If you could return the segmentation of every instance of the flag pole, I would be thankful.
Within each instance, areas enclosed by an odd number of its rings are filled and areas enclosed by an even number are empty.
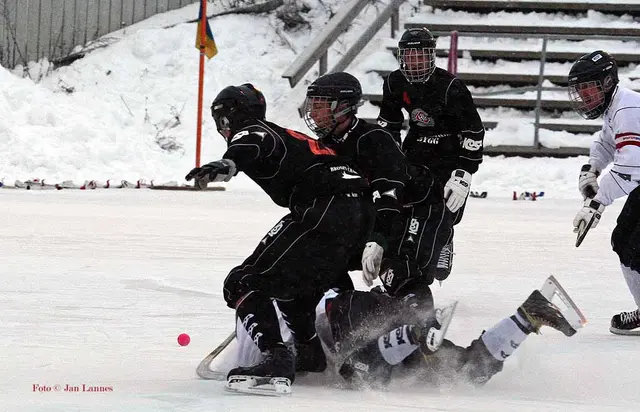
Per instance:
[[[200,0],[201,8],[200,12],[201,16],[200,25],[200,42],[199,71],[198,94],[196,141],[196,152],[195,167],[200,167],[201,148],[202,126],[203,93],[205,53],[205,44],[207,23],[206,6],[207,0]]]

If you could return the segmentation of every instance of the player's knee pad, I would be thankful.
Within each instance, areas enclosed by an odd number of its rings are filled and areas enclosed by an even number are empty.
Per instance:
[[[394,257],[385,257],[382,262],[379,276],[387,293],[393,296],[399,296],[403,293],[408,293],[408,288],[413,287],[418,284],[423,284],[427,286],[433,282],[433,278],[426,277],[420,269],[415,261],[406,258]]]
[[[223,283],[223,296],[228,307],[232,308],[236,308],[236,305],[239,299],[244,296],[249,292],[256,289],[255,285],[252,285],[253,281],[253,275],[239,268],[234,268],[225,279]]]
[[[640,220],[638,217],[640,213],[640,185],[630,193],[617,219],[617,224],[612,233],[611,240],[612,247],[614,251],[619,257],[622,264],[637,271],[640,269],[640,230]]]
[[[612,231],[611,241],[612,249],[619,257],[620,262],[624,265],[636,271],[640,271],[640,223],[635,227],[631,227],[618,223],[613,232]]]

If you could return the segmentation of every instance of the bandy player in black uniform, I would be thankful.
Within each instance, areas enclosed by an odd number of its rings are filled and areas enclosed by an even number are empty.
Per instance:
[[[314,81],[307,89],[304,113],[305,123],[324,143],[339,155],[350,159],[370,182],[373,203],[377,213],[374,230],[363,251],[361,261],[364,281],[369,287],[378,274],[387,291],[397,297],[415,293],[425,310],[431,310],[433,304],[429,287],[433,280],[433,274],[429,272],[429,262],[436,260],[451,230],[451,214],[447,213],[439,186],[434,186],[434,175],[424,166],[411,164],[390,132],[378,125],[368,123],[357,117],[357,108],[361,105],[362,93],[360,82],[348,72],[338,72],[322,76]]]
[[[243,326],[262,354],[258,364],[232,369],[228,376],[237,375],[285,378],[293,382],[296,370],[323,370],[326,364],[320,343],[315,334],[315,306],[324,291],[339,284],[339,278],[346,273],[349,258],[360,252],[369,236],[374,217],[371,201],[363,193],[368,187],[367,181],[329,148],[301,133],[281,127],[265,120],[266,106],[264,95],[250,84],[225,87],[213,101],[211,109],[218,130],[227,142],[228,148],[220,160],[195,168],[186,176],[186,180],[194,179],[198,187],[205,187],[210,182],[228,181],[240,171],[244,172],[267,193],[276,204],[289,209],[290,213],[281,219],[262,239],[253,253],[240,265],[232,270],[225,280],[223,293],[227,305],[236,310],[237,322]],[[284,345],[272,299],[276,300],[295,339],[297,357]]]
[[[384,80],[382,101],[378,119],[380,125],[389,129],[400,142],[400,132],[404,118],[402,108],[409,113],[409,130],[402,144],[403,149],[411,162],[424,165],[430,168],[443,188],[447,207],[453,214],[454,226],[461,220],[470,187],[472,174],[476,172],[482,160],[484,128],[470,93],[463,82],[445,70],[435,66],[435,52],[436,40],[426,28],[406,30],[399,42],[398,51],[399,70],[391,72]],[[434,276],[441,281],[450,274],[453,255],[453,229],[446,244],[442,250]]]

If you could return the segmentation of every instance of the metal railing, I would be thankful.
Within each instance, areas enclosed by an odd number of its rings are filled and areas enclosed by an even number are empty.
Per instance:
[[[286,70],[281,77],[289,79],[290,87],[295,87],[302,78],[311,68],[319,60],[319,75],[327,74],[328,62],[327,52],[329,48],[371,0],[352,0],[341,8],[337,14],[330,20],[325,28],[293,62]],[[331,72],[342,71],[347,67],[385,23],[391,18],[391,37],[394,37],[399,25],[398,8],[406,0],[391,0],[384,9],[362,34],[359,38],[332,69]]]
[[[622,41],[638,41],[638,37],[624,36],[596,36],[574,35],[564,35],[544,34],[542,35],[528,34],[464,32],[451,32],[433,31],[434,36],[450,36],[454,39],[456,44],[452,41],[450,48],[450,58],[453,53],[453,49],[455,46],[455,55],[454,59],[457,59],[457,42],[459,37],[482,37],[528,39],[537,38],[542,39],[538,82],[536,86],[517,87],[504,90],[488,92],[473,93],[474,96],[492,96],[506,94],[518,94],[530,91],[536,91],[536,98],[533,147],[540,148],[539,136],[542,95],[542,91],[559,91],[567,89],[559,87],[544,87],[544,71],[546,62],[548,43],[549,40],[596,40],[601,41],[605,40]]]

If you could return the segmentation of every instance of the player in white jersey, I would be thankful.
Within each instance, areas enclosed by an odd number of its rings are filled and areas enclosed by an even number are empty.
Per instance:
[[[603,115],[604,123],[598,138],[591,145],[589,163],[582,167],[579,178],[579,189],[585,200],[584,205],[573,221],[576,230],[586,234],[584,227],[588,230],[596,227],[605,208],[618,198],[629,196],[617,221],[617,225],[612,234],[612,248],[619,256],[624,277],[637,306],[640,307],[640,192],[637,188],[640,184],[640,94],[618,85],[617,63],[611,55],[600,50],[581,56],[573,65],[568,76],[569,94],[575,111],[587,119],[596,119]],[[610,331],[615,334],[629,334],[640,335],[640,308],[629,312],[622,312],[612,317]],[[608,165],[612,165],[608,172],[602,173]]]

